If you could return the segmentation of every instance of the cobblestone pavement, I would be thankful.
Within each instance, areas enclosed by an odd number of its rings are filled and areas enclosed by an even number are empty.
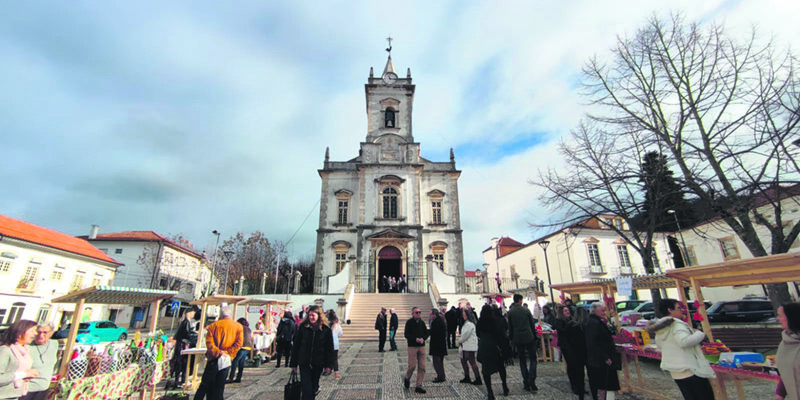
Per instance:
[[[396,352],[377,353],[377,342],[360,343],[342,343],[339,358],[341,380],[335,380],[333,375],[321,378],[319,400],[398,399],[444,399],[448,400],[463,399],[487,399],[485,387],[458,383],[464,377],[456,351],[450,351],[445,359],[446,383],[432,383],[435,374],[429,357],[426,365],[427,369],[424,386],[428,393],[421,395],[413,392],[413,384],[416,374],[412,378],[412,390],[403,389],[402,379],[406,366],[406,348],[404,343],[398,343],[400,349]],[[518,364],[508,368],[509,397],[503,397],[498,374],[493,375],[493,388],[498,399],[551,399],[564,400],[577,398],[570,391],[562,363],[538,363],[537,394],[523,391]],[[289,368],[275,368],[274,361],[259,368],[246,368],[242,383],[226,385],[225,400],[283,400],[283,387],[291,373]],[[657,362],[642,362],[641,365],[647,388],[674,399],[681,398],[675,385],[668,374],[659,370]],[[772,398],[773,384],[748,381],[745,386],[748,393],[748,399],[761,399]],[[649,400],[654,398],[638,394],[617,394],[617,400]],[[735,390],[730,385],[728,394],[734,394]]]

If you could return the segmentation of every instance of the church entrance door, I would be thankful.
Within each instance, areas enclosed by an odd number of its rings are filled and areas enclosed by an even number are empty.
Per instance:
[[[378,274],[378,283],[377,287],[379,292],[387,292],[398,291],[386,282],[392,278],[397,282],[400,278],[403,272],[402,252],[397,248],[393,246],[385,246],[378,252],[378,266],[377,270]]]

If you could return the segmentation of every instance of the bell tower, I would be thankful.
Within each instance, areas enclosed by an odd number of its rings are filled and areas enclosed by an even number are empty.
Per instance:
[[[366,143],[377,143],[386,137],[394,137],[400,142],[413,143],[412,126],[412,116],[415,87],[412,83],[411,73],[409,67],[405,78],[400,78],[395,70],[391,55],[391,38],[386,38],[390,45],[386,50],[389,54],[381,76],[375,78],[372,67],[365,89],[368,127]]]

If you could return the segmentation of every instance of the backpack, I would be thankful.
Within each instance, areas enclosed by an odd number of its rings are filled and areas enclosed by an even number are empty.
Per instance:
[[[278,327],[277,333],[277,337],[281,338],[285,342],[291,343],[293,338],[292,328],[289,321],[282,319]]]

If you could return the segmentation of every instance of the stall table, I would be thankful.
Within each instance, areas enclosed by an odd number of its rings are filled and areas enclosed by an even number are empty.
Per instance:
[[[111,388],[117,390],[124,388],[130,391],[126,396],[134,392],[140,392],[140,398],[145,398],[145,390],[149,388],[149,399],[155,398],[155,386],[168,372],[168,361],[149,365],[145,371],[137,365],[133,364],[124,370],[88,377],[83,377],[73,380],[66,379],[72,352],[74,348],[84,304],[115,304],[136,305],[151,304],[155,312],[151,312],[150,335],[155,334],[158,318],[158,312],[161,301],[174,297],[178,292],[173,291],[107,286],[93,286],[88,288],[74,291],[52,300],[52,303],[72,303],[76,305],[58,373],[61,378],[57,383],[55,388],[51,387],[50,399],[55,399],[59,400],[73,398],[75,394],[81,394],[87,397],[98,396],[102,397]]]

